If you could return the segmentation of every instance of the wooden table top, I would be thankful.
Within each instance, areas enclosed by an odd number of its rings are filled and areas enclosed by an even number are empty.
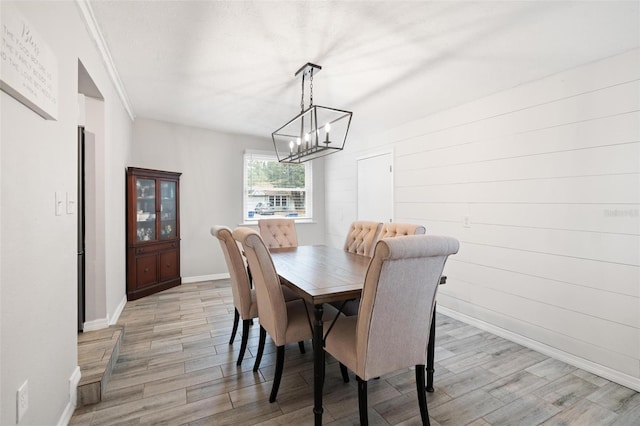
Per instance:
[[[286,285],[310,303],[317,304],[346,300],[360,297],[370,258],[347,252],[339,248],[318,245],[314,246],[300,246],[292,248],[279,248],[270,250],[276,270]]]

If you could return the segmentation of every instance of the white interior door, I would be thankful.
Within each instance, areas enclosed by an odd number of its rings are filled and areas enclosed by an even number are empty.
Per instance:
[[[359,220],[367,220],[385,222],[391,222],[393,219],[393,166],[392,162],[393,158],[392,151],[371,156],[357,159],[357,211]]]

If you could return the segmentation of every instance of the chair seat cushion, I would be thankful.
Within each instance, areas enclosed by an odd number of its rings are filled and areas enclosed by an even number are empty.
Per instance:
[[[281,346],[290,343],[302,341],[313,338],[308,313],[308,309],[302,299],[298,299],[292,301],[286,302],[287,314],[288,322],[284,341],[275,341],[276,346]]]
[[[357,372],[356,365],[357,358],[356,353],[356,334],[357,316],[347,316],[341,315],[332,327],[330,321],[324,322],[324,334],[330,333],[326,337],[325,347],[327,352],[353,372]]]

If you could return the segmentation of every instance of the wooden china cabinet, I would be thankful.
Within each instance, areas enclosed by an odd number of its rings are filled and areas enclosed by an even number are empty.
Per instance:
[[[134,300],[181,284],[180,267],[180,226],[179,203],[179,180],[181,173],[129,167],[126,172],[127,244],[127,300]]]

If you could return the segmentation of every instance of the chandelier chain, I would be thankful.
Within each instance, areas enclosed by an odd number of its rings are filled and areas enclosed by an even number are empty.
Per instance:
[[[304,90],[305,76],[303,72],[302,78],[302,82],[301,99],[300,104],[301,112],[304,111]]]
[[[310,107],[313,106],[313,67],[310,71]]]

